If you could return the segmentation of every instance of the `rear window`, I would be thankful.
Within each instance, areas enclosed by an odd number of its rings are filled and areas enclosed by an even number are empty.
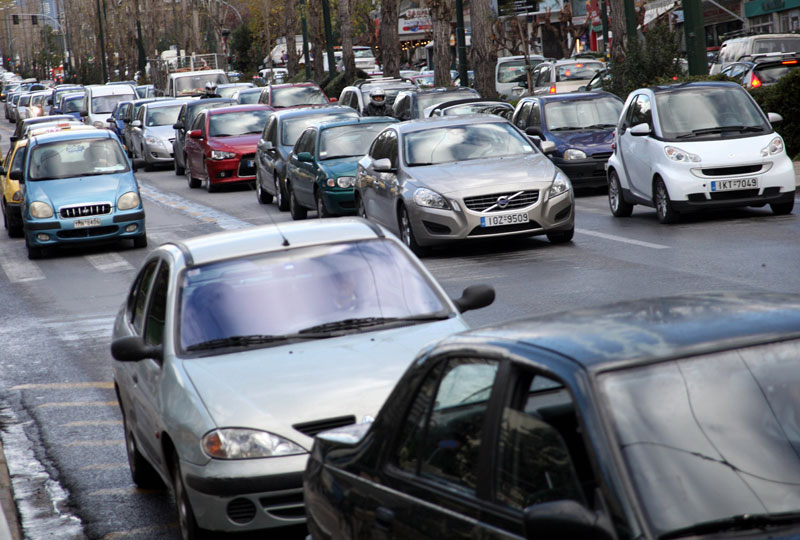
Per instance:
[[[557,66],[556,82],[578,80],[589,80],[593,78],[596,73],[603,69],[603,64],[599,62],[581,62],[579,63]]]
[[[92,97],[91,101],[92,113],[97,114],[110,114],[119,102],[130,100],[134,98],[134,93],[129,94],[108,95],[102,96]]]
[[[795,38],[794,37],[780,38],[758,39],[754,40],[752,50],[752,54],[758,54],[780,52],[800,52],[800,36]]]
[[[762,84],[773,84],[793,70],[798,68],[798,60],[791,60],[786,63],[764,66],[761,67],[757,66],[754,68],[754,72]]]
[[[302,105],[311,105],[328,104],[329,101],[320,88],[312,86],[306,86],[304,87],[288,87],[272,89],[272,101],[271,105],[275,107],[290,107]]]

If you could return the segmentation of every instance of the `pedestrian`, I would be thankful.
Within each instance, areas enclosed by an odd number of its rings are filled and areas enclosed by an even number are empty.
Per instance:
[[[386,101],[386,96],[384,90],[378,87],[370,91],[370,101],[364,109],[363,114],[365,116],[392,116],[392,110]]]

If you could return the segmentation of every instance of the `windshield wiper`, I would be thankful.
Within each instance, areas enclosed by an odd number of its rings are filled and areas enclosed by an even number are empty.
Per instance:
[[[324,160],[339,159],[341,158],[356,157],[362,156],[364,154],[358,154],[354,155],[343,155],[327,156],[323,158]]]
[[[574,127],[562,126],[564,127],[550,128],[549,132],[550,131],[563,131],[580,130],[585,129],[587,128],[579,127]]]
[[[683,537],[733,530],[763,529],[800,522],[800,513],[796,512],[781,513],[741,514],[715,520],[699,523],[665,533],[659,536],[659,540],[665,540]]]
[[[585,129],[603,129],[616,126],[616,124],[595,124],[593,125],[585,126]]]
[[[404,317],[371,317],[346,319],[317,325],[298,331],[298,334],[305,335],[311,332],[326,332],[346,330],[356,330],[369,327],[376,326],[399,323],[414,322],[419,322],[435,320],[443,320],[449,318],[449,314],[436,313],[432,314],[428,314]]]
[[[254,345],[258,345],[267,344],[280,341],[287,341],[295,339],[321,339],[331,337],[331,335],[323,332],[316,333],[306,332],[302,334],[264,335],[246,335],[232,336],[210,340],[192,345],[186,348],[186,351],[194,351],[209,350],[232,347],[248,347]]]
[[[740,125],[738,126],[721,126],[697,129],[690,133],[683,134],[675,137],[679,139],[684,138],[689,138],[703,135],[737,131],[738,132],[761,132],[765,129],[761,126],[748,126]]]

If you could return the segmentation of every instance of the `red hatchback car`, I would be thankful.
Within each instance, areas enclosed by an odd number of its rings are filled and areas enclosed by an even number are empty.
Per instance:
[[[269,85],[263,88],[259,99],[259,103],[276,108],[284,108],[315,105],[326,105],[332,102],[336,102],[337,98],[328,98],[321,88],[316,83],[310,82],[302,83],[291,83],[275,85]]]
[[[204,110],[195,119],[187,135],[185,146],[187,159],[186,170],[190,188],[198,188],[204,182],[208,192],[216,191],[221,184],[255,181],[256,171],[255,156],[257,144],[272,108],[264,105],[242,105]]]

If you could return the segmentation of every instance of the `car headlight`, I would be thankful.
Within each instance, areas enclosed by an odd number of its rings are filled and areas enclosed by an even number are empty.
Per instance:
[[[683,150],[679,148],[671,146],[666,146],[664,150],[668,158],[675,161],[680,162],[700,162],[701,160],[700,156]]]
[[[232,152],[228,152],[215,150],[211,150],[211,160],[218,160],[231,159],[236,157],[236,154]]]
[[[96,128],[99,129],[103,129],[106,127],[103,123],[98,121],[94,121],[92,125]]]
[[[548,189],[548,199],[550,199],[569,191],[571,188],[571,184],[569,180],[562,172],[558,171],[555,176],[552,186]]]
[[[289,440],[268,432],[242,428],[220,428],[207,433],[202,440],[202,447],[208,456],[218,459],[246,459],[303,454],[306,450]]]
[[[585,159],[587,157],[586,153],[578,149],[570,148],[565,151],[563,156],[565,160]]]
[[[117,202],[117,210],[129,210],[135,208],[139,206],[139,197],[137,193],[133,192],[127,192],[120,196]]]
[[[18,190],[14,192],[12,196],[12,201],[17,202],[21,201],[23,197],[22,198],[22,194],[21,190]]]
[[[330,187],[350,188],[354,187],[356,182],[356,177],[343,176],[335,179],[333,178],[327,178],[327,185]]]
[[[155,145],[164,145],[164,141],[158,138],[154,137],[146,137],[144,141],[148,144]]]
[[[44,202],[38,201],[33,201],[30,206],[30,212],[33,217],[42,219],[51,218],[54,214],[53,209],[50,204]]]
[[[775,155],[784,152],[784,145],[782,139],[779,137],[775,137],[767,146],[761,149],[760,153],[761,157],[767,157],[771,155]]]
[[[425,188],[418,188],[414,193],[413,200],[418,206],[436,208],[448,208],[445,198],[433,191]]]

